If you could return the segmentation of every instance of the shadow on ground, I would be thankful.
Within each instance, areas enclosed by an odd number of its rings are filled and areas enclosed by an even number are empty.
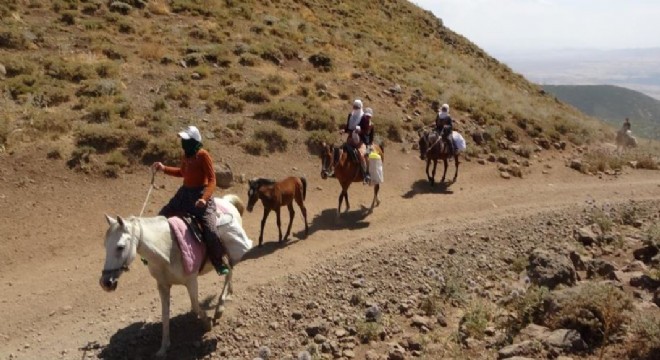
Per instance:
[[[450,188],[453,183],[449,182],[441,183],[436,183],[433,187],[428,180],[420,179],[413,183],[410,190],[401,196],[406,199],[410,199],[417,195],[424,194],[453,194],[453,192]]]
[[[109,344],[102,349],[98,356],[99,359],[117,360],[122,359],[152,359],[160,347],[162,328],[162,322],[151,323],[135,322],[117,331],[110,339]],[[215,351],[217,347],[217,340],[213,338],[206,338],[203,323],[192,312],[174,317],[170,319],[170,337],[171,345],[168,351],[167,359],[195,360],[204,358]],[[91,343],[79,350],[86,352],[99,347],[95,343]]]

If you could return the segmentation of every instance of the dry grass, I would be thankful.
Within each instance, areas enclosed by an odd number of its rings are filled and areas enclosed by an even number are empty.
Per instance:
[[[141,58],[152,62],[159,61],[162,59],[166,52],[165,48],[161,44],[155,43],[142,43],[139,49],[139,55]]]
[[[150,0],[147,5],[147,10],[153,14],[156,15],[169,15],[170,13],[170,9],[166,0]]]

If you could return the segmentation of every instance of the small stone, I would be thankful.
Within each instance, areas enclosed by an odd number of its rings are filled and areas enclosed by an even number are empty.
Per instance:
[[[303,318],[303,314],[302,313],[298,311],[294,311],[292,314],[292,318],[295,320],[299,320]]]
[[[507,172],[505,171],[501,171],[500,174],[501,177],[505,179],[510,179],[511,177],[511,175]]]
[[[353,350],[344,350],[342,354],[343,354],[343,356],[350,359],[355,357],[355,354]]]
[[[353,287],[354,288],[364,288],[365,286],[365,279],[364,281],[363,277],[352,282],[351,284]]]
[[[411,320],[412,326],[420,328],[422,327],[431,328],[429,319],[421,316],[415,315]]]
[[[335,332],[335,336],[338,338],[342,338],[349,334],[348,333],[345,329],[341,328],[343,329],[337,329]]]

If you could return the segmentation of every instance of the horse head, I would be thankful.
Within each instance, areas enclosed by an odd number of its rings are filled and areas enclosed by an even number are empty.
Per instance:
[[[420,158],[421,160],[425,160],[427,149],[428,151],[428,138],[429,132],[422,129],[421,128],[418,132],[419,137],[418,144],[420,152]]]
[[[130,224],[120,217],[114,219],[106,215],[106,219],[109,225],[109,228],[106,233],[105,241],[106,257],[102,275],[99,281],[101,287],[106,291],[112,291],[116,290],[119,278],[124,271],[128,271],[128,267],[136,257],[137,251],[137,241],[132,231]]]
[[[258,195],[259,191],[259,185],[257,179],[252,179],[248,181],[249,188],[248,186],[248,201],[247,208],[248,212],[252,212],[253,209],[255,204],[259,197]]]
[[[321,178],[326,179],[333,175],[334,171],[335,155],[335,148],[332,144],[328,144],[324,142],[322,145],[322,149],[320,157],[322,161]]]

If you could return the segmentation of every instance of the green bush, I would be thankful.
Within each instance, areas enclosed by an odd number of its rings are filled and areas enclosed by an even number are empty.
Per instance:
[[[253,139],[241,144],[241,145],[245,151],[249,154],[257,156],[264,154],[266,149],[266,143],[262,140]]]
[[[142,163],[145,164],[150,165],[154,162],[159,161],[169,165],[179,165],[182,154],[180,147],[177,142],[170,139],[157,138],[150,141],[142,154]]]
[[[243,111],[245,107],[246,103],[242,100],[232,95],[222,94],[215,97],[214,103],[219,109],[229,113],[239,113]]]
[[[5,66],[6,76],[11,78],[20,75],[32,75],[36,71],[37,67],[31,60],[24,56],[8,56],[0,58],[0,62]]]
[[[119,147],[124,144],[125,135],[123,131],[104,124],[90,124],[78,130],[78,131],[75,135],[75,142],[77,147],[90,147],[94,149],[99,153],[106,153]]]
[[[264,142],[267,146],[267,150],[272,152],[277,151],[281,152],[286,151],[288,145],[288,141],[285,136],[282,130],[275,128],[270,129],[259,129],[255,130],[253,136],[255,140],[260,140]]]
[[[262,89],[254,87],[248,87],[241,90],[238,95],[239,98],[249,103],[261,104],[262,103],[269,102],[270,100],[269,96]]]
[[[267,119],[275,121],[281,125],[288,128],[296,129],[300,128],[303,123],[307,109],[301,104],[297,102],[283,101],[276,103],[270,104],[255,113],[255,117],[259,119]]]
[[[51,59],[46,62],[45,66],[46,74],[53,78],[78,83],[85,80],[96,78],[98,75],[95,69],[91,64],[68,62],[62,59]]]
[[[327,131],[320,130],[316,130],[309,133],[306,144],[310,153],[318,155],[323,149],[322,144],[331,144],[335,141],[336,137],[335,133]]]
[[[657,354],[660,354],[660,318],[657,316],[650,315],[648,316],[637,316],[631,326],[633,336],[630,337],[632,342],[631,346],[629,347],[628,354],[631,359],[644,359],[651,360],[656,358]]]
[[[261,86],[267,90],[270,95],[278,95],[283,92],[286,88],[286,80],[282,77],[278,75],[269,75],[261,81]]]
[[[129,161],[127,157],[120,151],[116,150],[113,150],[108,156],[106,160],[106,164],[109,165],[114,165],[120,167],[124,167],[128,166],[130,162]]]

